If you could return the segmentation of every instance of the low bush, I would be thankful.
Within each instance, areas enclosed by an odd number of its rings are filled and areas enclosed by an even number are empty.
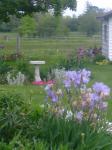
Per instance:
[[[0,84],[4,84],[7,83],[6,76],[7,76],[7,72],[11,70],[12,68],[8,63],[4,61],[0,61]]]
[[[32,66],[30,65],[28,60],[23,60],[25,59],[22,60],[18,60],[15,65],[16,70],[19,72],[23,73],[25,76],[27,80],[28,81],[32,81],[34,77],[34,71]]]
[[[105,58],[106,57],[100,54],[99,54],[95,56],[93,60],[95,63],[98,62],[100,62],[104,60]]]
[[[11,92],[4,90],[5,91],[1,91],[0,96],[0,137],[1,141],[3,139],[4,141],[8,141],[12,139],[15,135],[16,134],[24,129],[25,123],[26,125],[27,116],[29,112],[27,105],[25,102],[25,101],[19,93]]]

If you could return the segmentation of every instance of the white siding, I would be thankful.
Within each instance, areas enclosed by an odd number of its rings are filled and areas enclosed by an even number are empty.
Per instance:
[[[112,59],[112,15],[109,19],[109,52],[108,57],[111,61]]]
[[[102,23],[102,53],[103,53],[103,55],[107,58],[109,57],[109,53],[108,52],[109,52],[109,21],[108,20],[103,20],[103,23]],[[107,30],[106,33],[105,33],[105,25],[107,27]],[[105,39],[106,36],[106,39]],[[105,34],[107,34],[105,35]]]

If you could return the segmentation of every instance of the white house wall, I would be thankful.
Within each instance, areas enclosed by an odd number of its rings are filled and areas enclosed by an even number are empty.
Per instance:
[[[102,27],[102,51],[103,55],[107,58],[109,57],[108,50],[109,52],[109,21],[107,20],[103,20]],[[107,40],[105,40],[105,33],[104,28],[105,24],[107,27],[107,34],[106,32],[107,36]]]
[[[111,61],[112,61],[112,17],[110,17],[109,20],[109,51],[108,54],[109,52],[108,56]]]

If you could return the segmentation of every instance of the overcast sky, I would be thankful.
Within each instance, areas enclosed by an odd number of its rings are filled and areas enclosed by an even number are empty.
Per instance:
[[[72,16],[73,14],[78,15],[83,13],[86,7],[86,3],[87,1],[91,3],[92,5],[97,6],[100,8],[104,8],[108,10],[112,10],[112,0],[77,0],[77,10],[78,11],[74,12],[67,10],[65,14],[64,12],[64,15],[68,15]]]

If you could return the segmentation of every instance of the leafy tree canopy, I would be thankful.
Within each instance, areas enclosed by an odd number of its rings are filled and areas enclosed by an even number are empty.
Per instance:
[[[79,31],[85,32],[88,36],[93,36],[91,35],[95,34],[100,31],[101,27],[101,23],[97,18],[97,16],[99,16],[104,13],[104,9],[101,9],[95,6],[94,6],[87,2],[87,7],[85,13],[79,16],[78,19],[79,27]]]
[[[22,17],[20,21],[20,25],[18,30],[20,35],[24,35],[29,36],[34,34],[36,29],[36,25],[37,27],[35,19],[27,15],[23,17]]]
[[[46,12],[51,9],[52,10],[53,10],[55,16],[56,14],[56,16],[61,14],[61,12],[67,8],[71,8],[69,9],[74,10],[76,9],[76,0],[0,0],[0,19],[1,21],[5,21],[5,22],[9,21],[10,17],[10,15],[17,15],[15,16],[20,17],[27,14],[29,15],[33,13],[34,12]]]

